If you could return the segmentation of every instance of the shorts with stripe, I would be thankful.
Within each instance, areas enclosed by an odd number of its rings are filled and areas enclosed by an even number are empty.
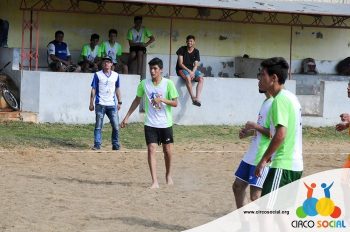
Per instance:
[[[242,160],[240,164],[235,173],[236,178],[237,178],[247,183],[252,186],[259,187],[257,188],[262,188],[267,175],[269,170],[269,167],[265,167],[260,178],[255,176],[255,172],[256,166],[249,164]]]
[[[301,178],[302,174],[302,171],[295,171],[278,168],[270,168],[269,172],[264,183],[261,196],[271,193],[269,197],[268,207],[269,209],[273,208],[278,196],[278,188],[282,187],[297,180]]]

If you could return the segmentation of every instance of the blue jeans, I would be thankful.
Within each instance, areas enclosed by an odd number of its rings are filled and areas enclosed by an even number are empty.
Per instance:
[[[116,106],[105,106],[98,104],[96,104],[95,109],[96,116],[96,120],[94,134],[94,146],[96,147],[100,147],[102,142],[102,135],[103,121],[105,114],[106,114],[110,121],[112,128],[112,135],[111,137],[112,145],[117,147],[118,148],[120,147],[119,140],[119,126],[118,111]]]

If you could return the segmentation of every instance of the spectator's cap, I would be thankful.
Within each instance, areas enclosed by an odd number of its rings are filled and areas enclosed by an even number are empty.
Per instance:
[[[108,60],[108,61],[112,62],[112,58],[109,56],[105,56],[101,59],[104,61],[104,60]]]

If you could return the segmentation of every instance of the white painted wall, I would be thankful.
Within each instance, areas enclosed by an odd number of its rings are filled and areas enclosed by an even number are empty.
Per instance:
[[[22,110],[34,112],[38,113],[39,122],[44,122],[80,123],[94,123],[95,119],[95,114],[88,109],[92,78],[94,74],[76,73],[65,73],[43,72],[38,72],[24,71],[22,77],[21,88]],[[136,94],[136,89],[139,82],[139,76],[135,75],[121,75],[120,80],[123,105],[118,117],[120,118],[125,115]],[[142,118],[137,109],[130,119],[130,122],[140,121]],[[107,116],[104,122],[108,122]]]
[[[350,113],[350,100],[347,96],[347,90],[348,82],[343,82],[339,81],[335,82],[329,81],[322,81],[322,85],[324,85],[324,89],[323,100],[321,97],[321,104],[323,107],[323,117],[303,117],[303,124],[306,125],[315,127],[324,126],[333,126],[340,122],[339,114],[346,112]]]
[[[216,78],[205,78],[203,91],[202,106],[198,107],[193,105],[183,80],[182,80],[176,76],[171,78],[174,82],[179,94],[179,106],[174,109],[174,119],[175,123],[185,125],[204,125],[208,124],[217,125],[227,124],[234,125],[242,125],[248,120],[256,121],[259,109],[262,103],[265,98],[264,94],[260,94],[258,91],[258,81],[253,79]],[[295,81],[288,81],[286,88],[295,93]]]
[[[202,99],[202,107],[197,107],[193,105],[183,81],[176,76],[169,77],[174,81],[179,93],[179,106],[173,110],[175,124],[190,125],[220,125],[224,124],[233,125],[242,125],[248,120],[255,121],[264,96],[258,93],[257,80],[253,79],[223,78],[205,78]],[[88,111],[90,90],[90,86],[93,74],[40,72],[23,71],[21,86],[21,93],[22,111],[38,112],[39,122],[51,122],[74,123],[78,124],[83,123],[94,123],[95,119],[95,113]],[[347,82],[336,81],[338,82],[325,81],[321,83],[324,85],[319,104],[323,109],[323,116],[315,117],[307,116],[303,117],[303,124],[307,126],[332,126],[339,122],[339,114],[345,112],[350,112],[350,99],[347,98],[346,87],[347,89]],[[121,75],[121,88],[123,103],[122,109],[119,114],[120,120],[124,117],[132,102],[135,97],[137,86],[139,82],[139,76],[135,75]],[[136,110],[130,119],[130,122],[143,122],[143,115]],[[296,83],[294,80],[288,80],[286,84],[286,88],[295,93]],[[302,101],[307,101],[308,98],[300,98],[302,105],[308,105]],[[108,118],[104,121],[108,122]]]

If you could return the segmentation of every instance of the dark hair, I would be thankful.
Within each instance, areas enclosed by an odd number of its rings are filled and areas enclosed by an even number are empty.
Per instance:
[[[156,57],[154,58],[151,60],[150,60],[148,64],[150,65],[148,66],[153,66],[157,65],[160,69],[163,69],[163,61],[160,59]]]
[[[134,18],[134,22],[138,21],[138,20],[142,21],[143,17],[142,19],[142,16],[135,16]]]
[[[90,40],[100,39],[99,38],[100,36],[98,34],[94,33],[93,35],[92,33]]]
[[[286,60],[282,57],[275,57],[264,60],[262,63],[261,61],[261,67],[264,69],[266,69],[266,71],[270,76],[274,74],[278,77],[278,80],[279,84],[284,84],[288,76],[288,73],[289,65]]]
[[[186,37],[186,41],[190,40],[191,39],[195,40],[195,36],[193,35],[189,35]]]
[[[110,36],[112,34],[118,34],[117,30],[115,29],[110,29],[108,35]]]
[[[64,32],[60,30],[59,30],[55,32],[55,37],[58,35],[63,35],[64,37]]]

